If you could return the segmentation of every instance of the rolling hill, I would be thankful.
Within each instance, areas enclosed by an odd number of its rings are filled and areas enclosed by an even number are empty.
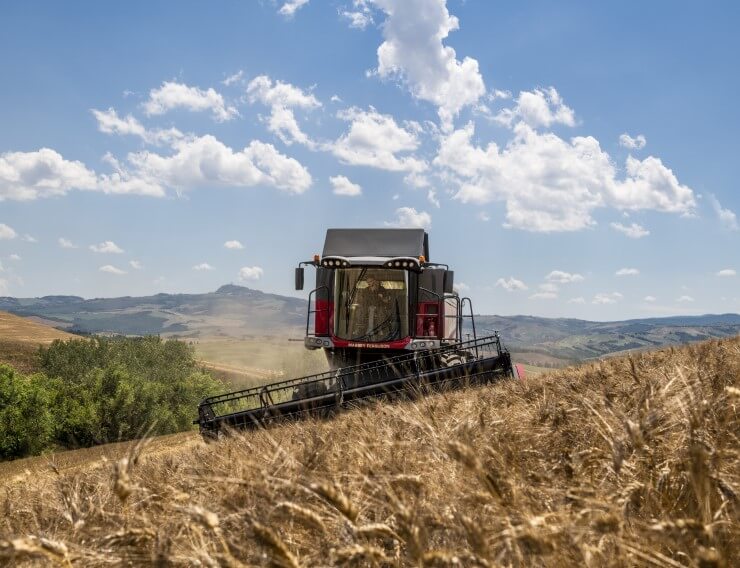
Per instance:
[[[39,318],[53,326],[77,333],[109,333],[135,335],[151,334],[200,340],[233,340],[302,337],[305,324],[306,303],[303,299],[267,293],[236,285],[225,285],[214,292],[199,294],[158,294],[154,296],[86,299],[75,296],[48,296],[40,298],[0,297],[0,309],[19,315]],[[740,333],[740,314],[724,314],[640,319],[612,322],[595,322],[578,319],[480,315],[476,317],[476,326],[479,333],[498,329],[504,341],[521,362],[547,367],[559,367],[569,363],[631,350],[653,348],[719,337],[728,337]]]
[[[31,372],[35,371],[34,359],[39,345],[47,345],[57,339],[69,339],[75,336],[35,320],[0,311],[0,363],[8,364],[23,372]]]

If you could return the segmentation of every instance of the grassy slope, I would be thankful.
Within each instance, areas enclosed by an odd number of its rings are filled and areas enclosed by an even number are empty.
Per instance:
[[[70,339],[78,337],[39,323],[32,320],[4,312],[0,312],[0,363],[8,364],[23,372],[32,372],[36,370],[37,365],[35,360],[39,345],[47,345],[56,339]]]
[[[740,337],[570,368],[534,378],[438,395],[411,403],[377,404],[342,414],[332,421],[294,423],[208,445],[191,441],[166,452],[91,465],[82,472],[34,474],[0,488],[0,560],[37,562],[41,558],[78,565],[102,565],[110,562],[225,565],[492,566],[634,566],[729,566],[740,545],[740,417]]]

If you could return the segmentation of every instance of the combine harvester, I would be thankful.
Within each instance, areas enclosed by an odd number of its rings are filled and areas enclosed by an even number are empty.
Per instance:
[[[429,262],[428,234],[422,229],[328,229],[322,256],[315,255],[312,261],[301,262],[295,272],[296,290],[303,290],[305,265],[316,267],[316,286],[309,295],[304,345],[310,350],[324,349],[330,371],[209,397],[200,403],[196,423],[205,439],[218,438],[227,428],[249,428],[309,415],[325,415],[362,399],[424,393],[441,388],[477,384],[515,375],[509,352],[502,347],[498,333],[477,338],[471,299],[459,296],[453,289],[453,273],[446,264]]]

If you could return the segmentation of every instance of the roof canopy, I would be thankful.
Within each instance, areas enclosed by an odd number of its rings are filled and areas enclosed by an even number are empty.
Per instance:
[[[428,236],[423,229],[328,229],[327,232],[322,256],[365,257],[418,257],[422,255],[429,261]]]

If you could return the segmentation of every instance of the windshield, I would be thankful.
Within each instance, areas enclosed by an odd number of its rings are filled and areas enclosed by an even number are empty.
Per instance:
[[[335,271],[335,335],[340,338],[353,341],[376,342],[385,342],[400,339],[408,336],[407,271],[376,268],[349,268]]]

